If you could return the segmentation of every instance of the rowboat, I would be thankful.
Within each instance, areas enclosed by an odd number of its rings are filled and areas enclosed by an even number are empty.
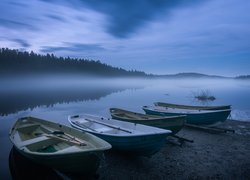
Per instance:
[[[164,144],[165,144],[166,138],[172,131],[154,127],[133,123],[126,122],[88,114],[84,114],[80,115],[69,116],[68,119],[71,125],[76,128],[80,129],[80,130],[92,133],[110,143],[114,149],[134,155],[146,156],[150,156],[154,154],[159,151]]]
[[[111,148],[111,145],[103,140],[91,134],[87,133],[83,133],[80,131],[69,127],[33,117],[25,117],[17,120],[11,129],[9,135],[10,139],[14,146],[16,150],[29,159],[35,162],[57,170],[62,172],[69,173],[94,174],[98,167],[99,167],[100,161],[103,155],[103,151]]]
[[[128,111],[123,109],[115,108],[110,108],[110,112],[113,119],[116,119],[133,123],[143,124],[145,125],[152,126],[160,128],[167,129],[172,131],[172,134],[176,134],[178,132],[183,128],[186,118],[186,116],[185,115],[177,116],[167,116],[165,117],[153,115],[144,114]]]
[[[186,109],[170,108],[159,106],[143,106],[143,110],[147,113],[146,114],[154,115],[169,116],[186,115],[186,122],[187,124],[204,125],[213,125],[220,122],[224,122],[228,117],[230,115],[231,109],[221,110],[198,110]]]
[[[231,107],[231,105],[214,106],[198,106],[184,105],[176,104],[161,102],[155,102],[154,104],[155,106],[159,106],[171,108],[189,109],[194,110],[223,110],[230,109]]]

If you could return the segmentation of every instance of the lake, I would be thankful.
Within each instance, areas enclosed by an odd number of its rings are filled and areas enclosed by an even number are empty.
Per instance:
[[[122,108],[143,113],[142,105],[151,105],[157,101],[182,104],[199,105],[215,105],[232,104],[232,109],[231,118],[240,121],[250,121],[250,81],[246,80],[222,79],[159,79],[155,80],[135,79],[120,79],[116,78],[112,79],[69,77],[60,78],[56,77],[16,78],[0,78],[1,85],[0,94],[0,140],[1,144],[0,155],[0,164],[1,168],[0,179],[11,179],[9,168],[9,156],[12,146],[8,138],[8,133],[10,128],[17,118],[25,116],[34,116],[68,125],[67,116],[76,114],[87,113],[110,117],[109,112],[109,108],[114,107]],[[203,91],[205,91],[216,98],[214,101],[199,101],[193,97]]]

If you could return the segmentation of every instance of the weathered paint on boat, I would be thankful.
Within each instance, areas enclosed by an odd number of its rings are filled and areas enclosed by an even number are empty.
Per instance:
[[[92,133],[110,143],[114,149],[135,155],[146,156],[150,156],[154,154],[160,150],[165,144],[166,138],[172,131],[153,127],[147,126],[139,124],[115,120],[97,116],[89,115],[76,115],[74,116],[69,116],[69,121],[72,126],[79,129]]]
[[[230,109],[231,107],[231,105],[214,106],[198,106],[184,105],[176,104],[161,102],[155,102],[154,105],[156,106],[160,106],[174,108],[186,109],[199,110],[223,110]]]
[[[172,134],[175,134],[180,131],[183,127],[185,123],[186,117],[185,115],[175,116],[167,116],[165,117],[153,115],[143,114],[129,111],[117,108],[110,108],[110,112],[113,119],[116,119],[128,122],[142,124],[170,130],[172,131]]]
[[[99,166],[101,158],[103,155],[103,151],[111,148],[111,145],[103,140],[91,134],[87,133],[82,133],[81,131],[59,124],[32,117],[27,117],[18,119],[10,131],[9,137],[13,144],[16,150],[26,157],[36,162],[65,173],[94,174]],[[56,132],[60,134],[52,134]]]
[[[231,109],[223,110],[194,110],[178,109],[166,108],[158,106],[152,107],[144,106],[143,109],[147,114],[156,115],[166,116],[181,115],[186,115],[186,123],[190,124],[201,125],[210,125],[215,124],[219,122],[223,122],[227,119],[231,112]]]

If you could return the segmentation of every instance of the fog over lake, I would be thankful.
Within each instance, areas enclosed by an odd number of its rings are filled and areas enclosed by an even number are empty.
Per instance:
[[[21,116],[32,115],[42,117],[50,117],[53,113],[52,119],[54,118],[59,120],[66,115],[74,113],[91,113],[109,116],[108,111],[109,107],[119,107],[136,111],[143,112],[141,108],[144,105],[151,105],[155,102],[158,101],[182,104],[199,105],[212,105],[231,104],[233,109],[232,114],[232,119],[247,121],[250,119],[250,115],[249,111],[250,107],[250,82],[247,80],[223,79],[207,79],[203,78],[199,79],[143,79],[115,78],[111,79],[103,78],[89,78],[78,76],[41,76],[39,77],[1,78],[0,101],[0,109],[1,119],[8,119],[9,116]],[[205,91],[216,98],[214,101],[200,101],[193,97],[203,91]]]

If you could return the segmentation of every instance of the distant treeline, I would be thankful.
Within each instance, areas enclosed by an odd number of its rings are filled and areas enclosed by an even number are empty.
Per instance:
[[[240,75],[242,76],[237,76],[236,79],[250,79],[250,75]]]
[[[42,55],[32,52],[20,51],[16,49],[0,48],[0,74],[8,75],[9,74],[26,74],[33,73],[37,74],[50,73],[66,73],[83,74],[87,74],[101,76],[138,76],[143,77],[148,75],[144,72],[133,70],[126,70],[121,68],[113,67],[109,65],[100,62],[99,60],[97,61],[85,59],[57,57],[53,54]]]

